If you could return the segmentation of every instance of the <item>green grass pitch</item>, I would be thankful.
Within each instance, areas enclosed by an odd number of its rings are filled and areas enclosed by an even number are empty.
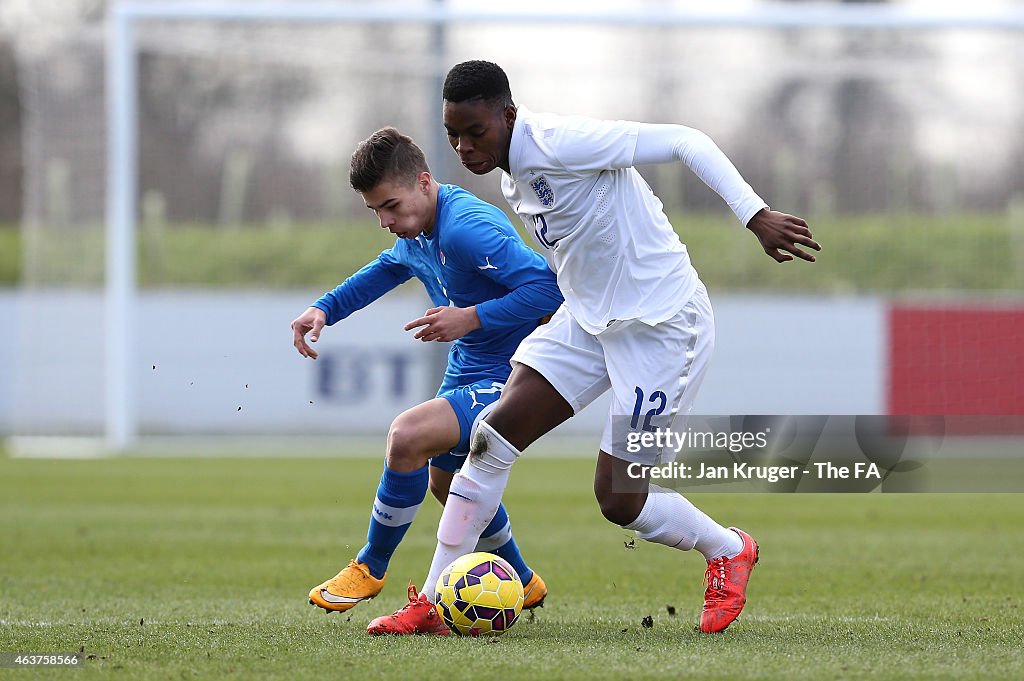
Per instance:
[[[724,635],[705,636],[694,631],[702,596],[702,558],[639,541],[629,550],[630,535],[602,520],[591,493],[591,459],[526,459],[517,464],[506,499],[523,552],[550,585],[549,603],[532,618],[525,615],[509,634],[500,639],[369,638],[365,623],[402,605],[407,581],[424,579],[440,509],[428,500],[391,565],[388,584],[382,595],[347,614],[326,615],[307,604],[307,590],[339,569],[361,546],[380,467],[377,459],[119,459],[63,461],[0,458],[0,651],[57,652],[85,650],[86,670],[0,671],[0,678],[65,679],[605,679],[1024,679],[1024,495],[695,495],[694,500],[717,519],[747,528],[761,542],[761,562],[753,575],[746,612]],[[640,624],[650,614],[653,627]]]

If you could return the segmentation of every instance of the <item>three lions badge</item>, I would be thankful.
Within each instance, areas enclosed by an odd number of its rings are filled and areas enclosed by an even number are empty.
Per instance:
[[[540,202],[544,207],[549,208],[554,205],[555,196],[545,176],[541,175],[529,182],[530,186],[537,196]]]

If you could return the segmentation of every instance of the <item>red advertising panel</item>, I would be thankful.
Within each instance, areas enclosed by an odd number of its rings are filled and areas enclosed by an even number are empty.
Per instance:
[[[1002,434],[1021,433],[1024,419],[1011,417],[1024,415],[1024,306],[993,307],[894,305],[889,312],[889,361],[888,410],[890,414],[995,417],[980,419],[953,419],[962,434]]]

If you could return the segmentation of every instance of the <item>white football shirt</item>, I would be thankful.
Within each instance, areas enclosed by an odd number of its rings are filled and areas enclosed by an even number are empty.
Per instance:
[[[665,162],[675,159],[684,161],[730,205],[744,224],[765,204],[742,179],[725,157],[703,133],[683,126],[650,126],[634,122],[597,120],[584,117],[533,113],[520,106],[512,134],[509,159],[511,173],[502,175],[502,193],[534,237],[555,273],[569,312],[588,333],[598,334],[618,320],[636,319],[652,325],[672,318],[692,297],[698,280],[686,249],[669,222],[661,202],[633,166],[636,162]],[[649,135],[642,159],[637,152],[638,135]],[[651,139],[660,152],[651,153]]]

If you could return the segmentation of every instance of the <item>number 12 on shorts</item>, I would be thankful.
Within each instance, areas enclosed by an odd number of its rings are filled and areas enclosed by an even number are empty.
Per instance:
[[[663,391],[655,391],[645,400],[645,395],[643,390],[638,385],[635,389],[636,398],[630,423],[631,429],[636,429],[645,406],[649,404],[656,405],[642,414],[645,416],[641,429],[645,431],[654,432],[654,428],[651,423],[652,417],[662,414],[667,405],[667,397]]]

